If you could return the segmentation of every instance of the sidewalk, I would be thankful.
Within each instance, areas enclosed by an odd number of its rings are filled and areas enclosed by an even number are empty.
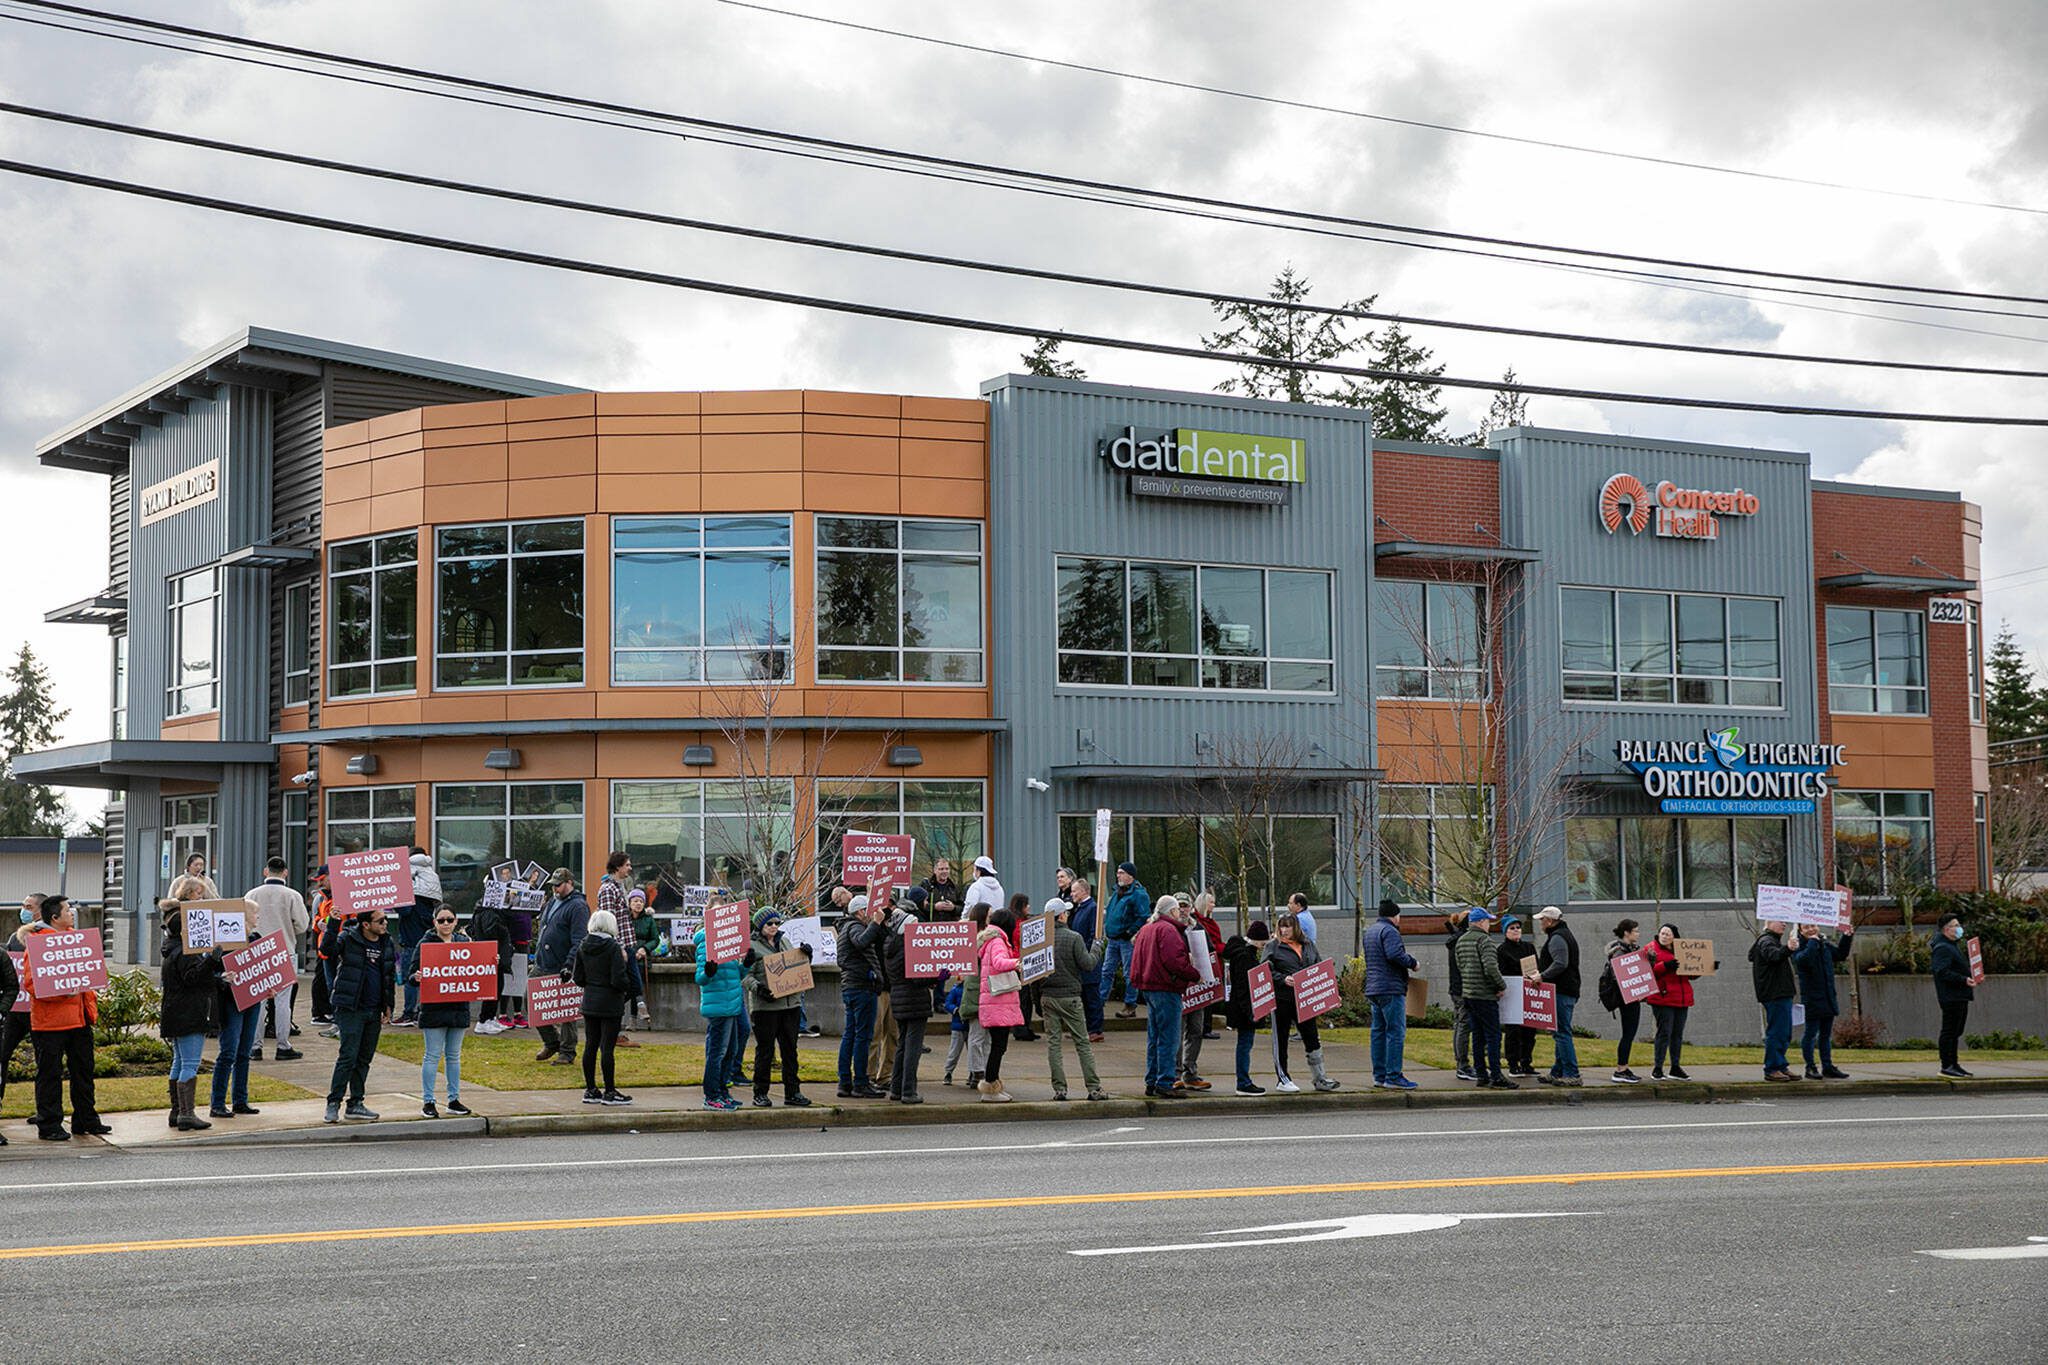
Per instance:
[[[422,1120],[419,1067],[380,1054],[372,1064],[366,1098],[381,1122],[324,1124],[324,1098],[335,1056],[334,1044],[309,1027],[296,1043],[307,1055],[296,1062],[255,1062],[251,1072],[298,1084],[315,1098],[263,1104],[261,1116],[216,1121],[206,1133],[182,1134],[168,1128],[161,1109],[107,1116],[115,1148],[154,1148],[258,1142],[390,1140],[421,1137],[731,1129],[737,1127],[847,1127],[1059,1118],[1103,1119],[1194,1113],[1265,1113],[1288,1107],[1373,1110],[1504,1104],[1547,1105],[1657,1100],[1694,1103],[1742,1098],[2001,1090],[2048,1090],[2048,1061],[1999,1060],[1991,1053],[1965,1059],[1977,1080],[1941,1079],[1930,1062],[1863,1062],[1847,1050],[1836,1057],[1852,1080],[1766,1084],[1757,1065],[1689,1066],[1694,1081],[1611,1085],[1606,1070],[1588,1071],[1582,1090],[1557,1089],[1524,1078],[1518,1091],[1480,1091],[1448,1070],[1411,1062],[1406,1072],[1421,1087],[1413,1092],[1373,1091],[1367,1047],[1355,1042],[1328,1041],[1325,1064],[1343,1088],[1325,1095],[1312,1092],[1297,1048],[1289,1055],[1303,1094],[1242,1098],[1233,1095],[1234,1034],[1206,1042],[1202,1057],[1215,1088],[1198,1098],[1175,1102],[1143,1099],[1144,1032],[1127,1026],[1113,1029],[1093,1050],[1109,1102],[1087,1102],[1077,1063],[1067,1048],[1070,1102],[1053,1102],[1044,1042],[1012,1043],[1005,1059],[1005,1082],[1016,1103],[988,1104],[965,1085],[964,1066],[952,1087],[940,1082],[948,1036],[936,1033],[920,1070],[922,1106],[837,1099],[831,1082],[805,1082],[810,1109],[784,1109],[778,1083],[772,1109],[754,1109],[747,1086],[735,1089],[745,1108],[730,1114],[705,1112],[696,1068],[667,1085],[634,1087],[631,1107],[597,1107],[581,1104],[580,1070],[561,1074],[566,1088],[491,1090],[466,1080],[462,1096],[475,1118]],[[1253,1058],[1254,1081],[1272,1090],[1271,1034],[1260,1034]],[[701,1035],[638,1031],[628,1035],[644,1045],[701,1044]],[[804,1055],[833,1066],[838,1039],[803,1040]],[[532,1030],[514,1030],[501,1037],[539,1047]],[[0,1157],[38,1147],[31,1134]]]

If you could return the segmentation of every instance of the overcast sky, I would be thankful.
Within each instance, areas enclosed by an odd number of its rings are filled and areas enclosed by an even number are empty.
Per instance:
[[[724,119],[1238,200],[1606,249],[1985,291],[2044,293],[2048,216],[1787,184],[1388,126],[946,49],[690,0],[658,5],[304,0],[291,4],[129,0],[129,11],[413,65]],[[788,0],[790,6],[959,40],[1390,115],[1792,176],[2048,208],[2048,11],[2018,4],[1517,4],[1412,7],[1236,3],[843,4]],[[1017,364],[1017,343],[492,263],[0,176],[0,498],[18,517],[12,590],[0,596],[0,646],[27,639],[56,672],[70,742],[107,735],[107,641],[99,630],[43,624],[40,613],[104,586],[105,479],[35,466],[38,438],[243,325],[256,324],[604,389],[802,386],[960,395]],[[1374,292],[1390,311],[1727,345],[2048,369],[2048,322],[1692,290],[954,185],[350,85],[0,21],[0,81],[15,101],[364,162],[755,225],[1219,290],[1255,292],[1292,261],[1327,303]],[[0,154],[322,213],[654,269],[1060,328],[1187,343],[1212,323],[1202,306],[921,269],[385,186],[0,117]],[[1535,399],[1531,421],[1548,426],[1811,451],[1816,475],[1957,489],[1986,507],[1990,621],[2011,620],[2030,649],[2048,652],[2048,575],[1996,577],[2048,563],[2048,431],[1778,417]],[[2048,385],[1587,348],[1439,331],[1420,334],[1455,375],[1490,377],[1512,364],[1530,382],[1858,407],[2044,414]],[[1204,363],[1081,351],[1091,378],[1207,390],[1227,373]],[[1470,430],[1487,395],[1451,392],[1452,429]]]

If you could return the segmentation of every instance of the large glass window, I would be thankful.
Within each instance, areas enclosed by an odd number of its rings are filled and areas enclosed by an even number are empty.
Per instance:
[[[685,683],[790,679],[793,606],[791,587],[791,519],[788,515],[617,517],[613,522],[613,682],[618,684]]]
[[[409,785],[333,788],[326,791],[326,816],[324,824],[324,846],[327,856],[379,848],[410,847],[416,843],[416,788]]]
[[[1216,896],[1220,912],[1229,913],[1237,904],[1240,825],[1232,820],[1158,814],[1132,814],[1112,818],[1109,862],[1132,861],[1153,897],[1208,889]],[[1246,873],[1246,904],[1255,909],[1269,909],[1297,890],[1307,895],[1312,907],[1335,906],[1337,886],[1336,821],[1328,815],[1272,815],[1257,818],[1248,825],[1252,841],[1242,850]],[[1093,868],[1093,814],[1060,815],[1060,861],[1079,870]]]
[[[1837,874],[1842,882],[1861,894],[1890,896],[1907,887],[1934,884],[1935,876],[1931,792],[1921,791],[1836,791],[1833,795],[1834,834]]]
[[[1487,690],[1483,617],[1484,589],[1479,585],[1428,583],[1380,577],[1374,581],[1373,645],[1378,697],[1465,698],[1484,696]]]
[[[794,785],[790,779],[754,780],[750,794],[746,779],[712,779],[708,780],[616,781],[612,784],[612,848],[629,853],[641,878],[658,878],[677,891],[688,885],[721,885],[737,892],[745,890],[750,870],[774,860],[786,865],[793,851]]]
[[[326,613],[328,620],[328,697],[335,698],[412,691],[416,688],[418,644],[416,630],[418,582],[418,535],[411,531],[378,537],[337,543],[329,547]]]
[[[1569,700],[1727,707],[1778,707],[1783,701],[1779,604],[1775,599],[1566,587],[1561,598],[1563,695]]]
[[[943,856],[951,861],[955,878],[963,887],[972,878],[971,860],[987,851],[985,784],[978,780],[873,780],[820,780],[818,784],[818,886],[822,893],[837,882],[840,866],[840,843],[845,831],[856,829],[872,833],[909,834],[916,839],[912,876],[918,882],[931,875],[933,862]]]
[[[128,639],[126,635],[113,636],[113,669],[112,696],[113,700],[111,737],[117,740],[126,738],[129,695],[129,676]]]
[[[583,681],[583,522],[570,520],[447,527],[437,529],[436,687],[575,686]]]
[[[1984,720],[1983,701],[1981,607],[1973,602],[1967,605],[1966,644],[1967,683],[1969,702],[1969,715],[1972,723],[1980,723]]]
[[[1926,714],[1928,708],[1924,616],[1922,612],[1830,606],[1826,613],[1829,708],[1836,712],[1899,714]]]
[[[169,671],[166,714],[171,717],[215,711],[219,705],[218,650],[219,571],[211,568],[170,579],[167,586]]]
[[[1418,786],[1384,785],[1378,789],[1381,893],[1403,905],[1472,904],[1478,894],[1473,884],[1474,873],[1487,866],[1481,845],[1492,798],[1491,789],[1472,786]],[[1482,799],[1489,803],[1484,811],[1475,804]]]
[[[979,684],[983,679],[982,526],[974,521],[819,517],[815,520],[817,673],[819,681]]]
[[[1333,637],[1330,575],[1320,571],[1249,568],[1062,556],[1056,562],[1059,682],[1067,684],[1327,693],[1333,690]]]
[[[1570,900],[1616,902],[1724,901],[1749,899],[1758,884],[1781,884],[1787,872],[1788,822],[1775,818],[1748,818],[1584,817],[1566,821],[1567,885]]]
[[[311,691],[311,582],[297,582],[286,586],[283,596],[283,703],[288,706],[308,703]]]
[[[583,787],[580,782],[552,783],[437,784],[433,793],[433,854],[446,899],[464,913],[475,908],[490,867],[502,861],[533,862],[548,870],[565,866],[580,873],[584,866]]]
[[[303,893],[307,892],[309,885],[311,839],[309,823],[310,794],[303,790],[283,792],[281,808],[282,854],[286,861],[288,883]]]

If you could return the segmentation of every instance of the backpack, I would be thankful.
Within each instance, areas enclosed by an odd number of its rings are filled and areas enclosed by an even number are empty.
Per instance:
[[[1603,969],[1597,984],[1598,997],[1600,1005],[1611,1013],[1617,1012],[1624,1002],[1610,959]]]

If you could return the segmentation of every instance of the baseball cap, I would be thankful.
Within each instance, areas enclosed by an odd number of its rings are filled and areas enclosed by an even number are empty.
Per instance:
[[[1537,912],[1535,918],[1541,920],[1562,918],[1562,911],[1554,905],[1546,905]]]
[[[557,867],[550,875],[548,884],[552,886],[567,883],[574,885],[578,880],[570,868],[564,867]]]
[[[1474,924],[1491,921],[1493,917],[1491,913],[1485,906],[1474,906],[1469,909],[1467,917],[1469,922]]]
[[[984,855],[978,857],[974,860],[973,867],[978,871],[985,872],[992,876],[999,875],[995,866],[991,859]]]

